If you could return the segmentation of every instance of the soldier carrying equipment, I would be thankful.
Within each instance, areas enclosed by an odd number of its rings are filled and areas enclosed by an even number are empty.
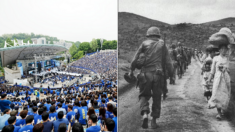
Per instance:
[[[153,118],[151,124],[152,128],[157,128],[156,119],[160,117],[161,103],[161,97],[163,92],[164,94],[164,84],[165,82],[164,77],[165,73],[163,73],[163,66],[164,68],[163,62],[165,61],[165,64],[166,70],[170,78],[172,77],[173,73],[173,68],[169,53],[168,54],[168,50],[164,45],[163,40],[159,39],[161,37],[159,28],[155,27],[150,27],[152,28],[149,28],[146,35],[147,39],[143,41],[136,53],[131,64],[131,70],[129,74],[130,77],[133,76],[133,72],[136,68],[141,70],[139,74],[137,76],[139,87],[140,88],[139,95],[141,114],[142,115],[144,120],[143,121],[142,127],[144,128],[148,128],[148,115],[150,112],[149,104],[148,102],[151,96],[153,100],[151,117],[152,116]],[[164,61],[163,58],[163,54],[165,55],[165,59]]]

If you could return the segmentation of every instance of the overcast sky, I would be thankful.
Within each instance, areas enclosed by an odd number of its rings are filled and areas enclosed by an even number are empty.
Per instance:
[[[86,41],[90,42],[94,38],[103,38],[109,40],[117,40],[117,8],[118,4],[116,0],[0,0],[0,35],[4,34],[13,33],[31,33],[47,35],[55,37],[59,39],[71,41],[78,41],[82,42]]]
[[[119,11],[122,12],[129,12],[141,15],[146,17],[164,22],[171,24],[182,23],[182,22],[193,23],[201,23],[220,19],[228,17],[235,17],[235,0],[119,0]]]

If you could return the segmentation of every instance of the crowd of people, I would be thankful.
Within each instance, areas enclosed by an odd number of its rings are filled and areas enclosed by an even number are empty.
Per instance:
[[[179,52],[178,48],[173,45],[171,47],[170,54],[171,52],[171,57],[175,65],[174,69],[175,68],[179,77],[180,79],[183,74],[186,68],[183,63],[187,64],[190,64],[191,57],[192,57],[200,62],[202,66],[201,68],[202,72],[201,71],[202,79],[202,84],[204,92],[203,94],[208,102],[208,108],[211,109],[216,108],[218,113],[216,116],[216,119],[221,120],[226,112],[228,113],[229,102],[231,97],[231,78],[229,72],[229,58],[231,58],[235,55],[232,55],[234,48],[235,43],[234,42],[235,36],[229,28],[222,28],[219,32],[212,34],[209,40],[211,44],[206,47],[205,52],[200,51],[187,48]],[[230,54],[228,53],[230,49]],[[179,57],[182,58],[183,59],[179,59]],[[180,44],[177,46],[180,47]],[[174,82],[174,80],[170,82]],[[183,68],[180,67],[183,66]]]
[[[202,64],[202,68],[204,95],[208,103],[208,108],[211,109],[216,108],[218,112],[216,119],[220,120],[224,117],[225,113],[228,115],[234,115],[234,102],[231,103],[231,84],[232,86],[231,79],[235,75],[230,73],[232,69],[233,71],[234,63],[229,63],[234,61],[235,51],[235,34],[233,34],[229,28],[224,28],[208,37],[210,45],[206,48],[206,52],[205,54],[201,51],[190,46],[192,44],[185,43],[185,41],[179,42],[172,44],[168,47],[162,39],[160,31],[158,27],[153,26],[148,29],[146,33],[146,40],[143,41],[137,51],[130,65],[130,72],[125,74],[124,79],[131,84],[137,81],[137,85],[139,88],[140,113],[143,118],[142,128],[148,128],[148,115],[152,115],[151,128],[158,128],[156,121],[160,116],[161,106],[161,98],[166,99],[168,90],[167,87],[167,79],[170,79],[169,83],[173,85],[176,83],[176,78],[181,79],[191,63],[192,58],[198,61]],[[148,101],[152,96],[152,109],[150,110]],[[140,71],[136,78],[134,75],[135,68],[140,70]]]
[[[81,132],[85,131],[89,132],[110,131],[117,132],[117,74],[115,68],[117,68],[117,56],[111,52],[109,53],[98,53],[91,56],[82,58],[80,63],[79,59],[77,65],[80,66],[91,69],[100,73],[104,73],[98,81],[81,84],[77,82],[70,86],[63,87],[59,89],[45,88],[34,89],[30,87],[16,85],[10,86],[4,83],[0,85],[0,96],[1,94],[0,107],[2,116],[0,116],[0,130],[3,132],[24,132],[22,131],[49,132],[53,131],[56,132]],[[54,76],[54,79],[64,80],[68,79],[68,76]],[[88,61],[90,59],[93,61]]]
[[[107,52],[99,52],[90,56],[86,56],[78,60],[72,64],[72,66],[76,66],[83,67],[90,69],[92,69],[102,77],[107,78],[113,79],[117,77],[117,51],[111,51]]]

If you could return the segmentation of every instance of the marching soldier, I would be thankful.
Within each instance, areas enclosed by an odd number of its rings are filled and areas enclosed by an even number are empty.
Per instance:
[[[142,127],[144,128],[148,128],[148,115],[150,112],[149,104],[148,102],[151,96],[153,100],[151,116],[153,117],[151,124],[152,128],[157,128],[156,119],[160,117],[161,103],[161,98],[163,91],[165,91],[163,84],[165,83],[164,76],[163,67],[165,67],[165,65],[169,76],[172,77],[173,73],[173,68],[169,53],[165,45],[164,44],[163,40],[160,39],[161,37],[159,28],[155,27],[150,27],[152,28],[149,28],[146,35],[147,39],[143,41],[138,50],[131,64],[131,72],[130,70],[129,76],[134,76],[133,72],[137,67],[137,69],[141,69],[141,72],[137,75],[138,83],[139,89],[140,87],[139,95],[141,114],[143,117],[143,122]]]
[[[176,48],[175,44],[174,44],[172,45],[171,46],[171,47],[169,51],[170,56],[173,63],[173,76],[171,80],[170,79],[170,84],[175,84],[176,77],[177,63],[177,52],[175,48]]]
[[[178,68],[177,72],[179,79],[183,77],[182,76],[184,72],[185,62],[186,58],[186,54],[183,50],[183,48],[180,42],[179,41],[178,46],[176,49],[177,53],[177,60],[178,64],[177,68]]]

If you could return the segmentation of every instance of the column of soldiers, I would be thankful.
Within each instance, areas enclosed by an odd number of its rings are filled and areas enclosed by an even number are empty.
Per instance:
[[[143,117],[143,121],[142,128],[148,128],[148,114],[150,114],[149,100],[152,96],[153,103],[152,105],[151,116],[153,117],[151,121],[151,128],[157,128],[156,119],[160,117],[161,105],[161,98],[165,99],[168,91],[167,88],[167,83],[166,79],[169,78],[170,80],[170,84],[175,84],[176,76],[176,71],[179,78],[183,78],[182,77],[188,66],[191,62],[191,59],[193,55],[193,50],[189,48],[183,47],[181,43],[176,44],[178,45],[172,45],[169,50],[166,46],[164,41],[162,40],[160,31],[158,27],[152,27],[147,30],[146,36],[146,40],[142,42],[142,43],[136,53],[130,66],[131,70],[128,75],[127,72],[124,76],[127,82],[132,83],[137,80],[137,85],[139,88],[139,97],[141,113]],[[139,68],[140,72],[136,78],[134,75],[134,70]]]
[[[177,45],[173,44],[170,47],[169,51],[172,61],[174,70],[172,71],[174,71],[172,79],[170,80],[170,84],[175,84],[176,76],[177,73],[179,79],[181,79],[185,72],[188,67],[189,64],[191,64],[191,58],[194,56],[193,51],[191,48],[183,47],[181,43],[179,41]]]

